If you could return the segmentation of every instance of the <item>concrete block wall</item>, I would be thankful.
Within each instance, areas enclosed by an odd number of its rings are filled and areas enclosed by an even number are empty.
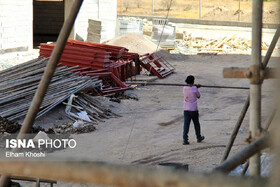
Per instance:
[[[37,1],[33,0],[33,4],[34,8],[33,7],[34,13],[33,28],[34,34],[45,34],[49,35],[51,34],[55,35],[59,34],[59,33],[64,21],[64,2],[62,1]]]
[[[104,32],[104,37],[106,34],[106,39],[111,39],[115,37],[116,24],[117,18],[117,1],[115,0],[84,0],[84,1],[80,10],[74,26],[73,34],[72,38],[79,40],[84,40],[85,42],[87,38],[88,20],[88,19],[97,20],[103,21],[105,26],[106,24],[106,32]],[[70,8],[71,3],[72,5],[73,0],[66,0],[65,11],[66,16],[68,15]]]
[[[10,52],[11,51],[17,51],[30,50],[33,48],[32,37],[33,39],[32,24],[33,15],[32,4],[32,0],[0,0],[0,53]]]

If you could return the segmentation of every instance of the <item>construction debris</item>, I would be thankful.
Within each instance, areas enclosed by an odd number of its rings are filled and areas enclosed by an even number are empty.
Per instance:
[[[82,119],[84,121],[90,122],[92,124],[97,124],[98,122],[99,121],[104,122],[103,118],[104,119],[108,119],[114,117],[120,117],[120,116],[114,113],[109,109],[107,109],[104,107],[102,107],[102,105],[95,97],[82,93],[80,93],[76,95],[78,96],[72,96],[73,102],[71,105],[75,110],[79,112],[86,111],[87,114],[90,119],[91,120],[86,120]],[[80,117],[70,116],[78,119],[82,120],[81,119]],[[69,102],[68,105],[70,105]]]
[[[6,132],[7,133],[15,133],[19,131],[21,126],[21,125],[18,124],[18,123],[10,121],[4,118],[3,119],[0,115],[0,134],[2,134]]]
[[[38,58],[19,65],[6,69],[0,72],[0,78],[2,81],[0,84],[0,116],[1,116],[10,120],[14,120],[25,116],[30,105],[33,97],[40,81],[44,71],[48,62],[48,59]],[[62,102],[66,99],[72,94],[73,94],[90,87],[94,87],[102,82],[96,77],[88,77],[86,76],[82,77],[74,75],[72,71],[75,67],[70,68],[63,66],[57,68],[55,72],[49,87],[46,95],[41,106],[40,110],[37,115],[37,119],[38,118],[46,113]]]
[[[175,67],[173,66],[169,63],[162,57],[159,56],[154,53],[150,54],[147,54],[143,55],[140,59],[140,63],[142,67],[144,67],[148,72],[148,73],[156,76],[161,79],[169,75],[175,71]]]
[[[184,36],[182,43],[180,44],[182,47],[186,47],[195,48],[199,51],[212,51],[216,52],[231,51],[247,51],[251,49],[251,40],[247,40],[236,35],[235,35],[228,37],[224,37],[217,39],[208,39],[201,37],[192,37],[192,35],[185,32],[184,33],[183,32]],[[266,42],[262,42],[262,50],[267,50],[269,46]]]
[[[60,125],[56,125],[52,128],[56,134],[70,134],[79,133],[77,134],[84,133],[88,133],[93,131],[97,129],[96,128],[94,125],[90,124],[84,124],[82,121],[82,125],[79,121],[80,125],[76,127],[74,127],[72,123],[68,123]]]

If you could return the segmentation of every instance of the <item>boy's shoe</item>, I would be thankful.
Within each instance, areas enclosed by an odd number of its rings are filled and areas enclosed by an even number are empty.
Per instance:
[[[202,136],[198,139],[197,140],[198,143],[202,142],[205,138],[206,137]]]
[[[183,145],[189,145],[190,144],[189,141],[183,141]]]

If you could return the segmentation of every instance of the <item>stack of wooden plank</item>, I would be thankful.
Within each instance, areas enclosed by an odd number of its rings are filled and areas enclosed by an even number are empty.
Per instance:
[[[49,59],[39,58],[35,59],[18,65],[4,70],[0,72],[0,116],[4,117],[10,120],[14,120],[25,116],[33,98]],[[49,111],[69,97],[70,95],[90,87],[94,87],[102,82],[97,77],[90,77],[86,76],[82,77],[75,75],[72,70],[78,67],[73,67],[69,68],[65,66],[62,66],[57,68],[54,74],[42,104],[40,110],[37,115],[37,118],[41,116]]]

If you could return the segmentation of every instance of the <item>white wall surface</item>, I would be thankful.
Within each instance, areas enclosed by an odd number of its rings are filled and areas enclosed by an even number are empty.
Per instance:
[[[18,49],[19,50],[31,50],[33,47],[33,29],[32,25],[33,15],[33,10],[32,6],[33,2],[32,0],[0,0],[0,52],[11,51]]]
[[[115,37],[116,24],[117,18],[117,0],[84,0],[84,1],[77,18],[74,27],[74,35],[75,39],[86,40],[87,38],[88,19],[99,20],[103,22],[102,27],[102,31],[101,36],[102,34],[103,41],[106,40],[111,39]]]

